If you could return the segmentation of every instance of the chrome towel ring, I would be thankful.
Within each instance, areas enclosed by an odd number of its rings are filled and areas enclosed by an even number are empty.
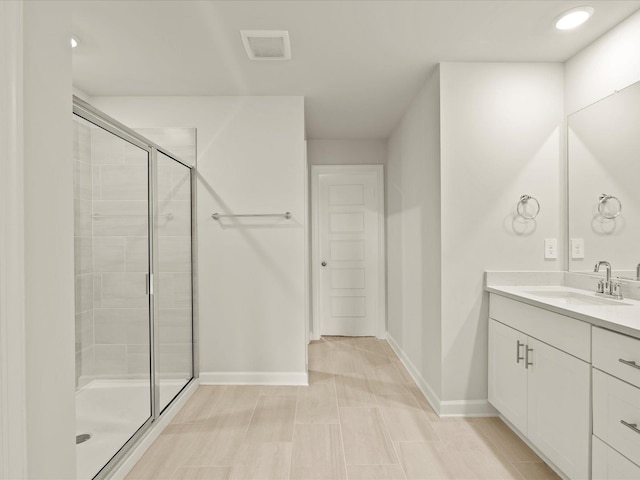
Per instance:
[[[540,204],[538,200],[534,197],[526,194],[521,196],[518,202],[516,207],[517,213],[522,218],[529,220],[535,219],[538,215],[540,211]],[[528,215],[526,213],[525,208],[529,201],[535,202],[536,206],[535,213]]]
[[[598,211],[601,216],[606,219],[614,219],[620,215],[622,209],[622,205],[620,200],[616,197],[612,195],[606,194],[602,194],[599,196]],[[618,206],[614,213],[608,213],[603,209],[609,201],[613,201],[617,202]]]

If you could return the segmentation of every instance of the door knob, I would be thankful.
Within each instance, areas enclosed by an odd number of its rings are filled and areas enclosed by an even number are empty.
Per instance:
[[[323,267],[327,265],[327,262],[326,261],[322,261],[321,264]]]

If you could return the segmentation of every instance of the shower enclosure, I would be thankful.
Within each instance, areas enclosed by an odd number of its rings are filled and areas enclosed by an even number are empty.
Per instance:
[[[125,456],[168,406],[196,376],[194,317],[194,182],[193,165],[178,158],[167,149],[128,128],[75,97],[73,101],[75,248],[77,479],[82,480],[104,477]],[[195,131],[188,129],[153,129],[154,137],[180,138],[192,146],[195,160]]]

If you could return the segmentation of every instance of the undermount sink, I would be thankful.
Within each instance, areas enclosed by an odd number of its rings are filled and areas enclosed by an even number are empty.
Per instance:
[[[574,305],[615,306],[628,306],[632,304],[623,302],[619,300],[604,298],[599,296],[584,294],[563,290],[532,290],[524,292],[525,293],[534,296],[550,299],[570,305]]]

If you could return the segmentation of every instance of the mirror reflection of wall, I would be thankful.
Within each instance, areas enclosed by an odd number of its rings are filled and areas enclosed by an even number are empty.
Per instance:
[[[640,262],[640,86],[639,82],[569,116],[568,127],[568,206],[569,228],[569,270],[576,272],[592,272],[595,263],[600,260],[610,261],[615,276],[636,279],[636,267]],[[603,194],[616,197],[600,199]]]

